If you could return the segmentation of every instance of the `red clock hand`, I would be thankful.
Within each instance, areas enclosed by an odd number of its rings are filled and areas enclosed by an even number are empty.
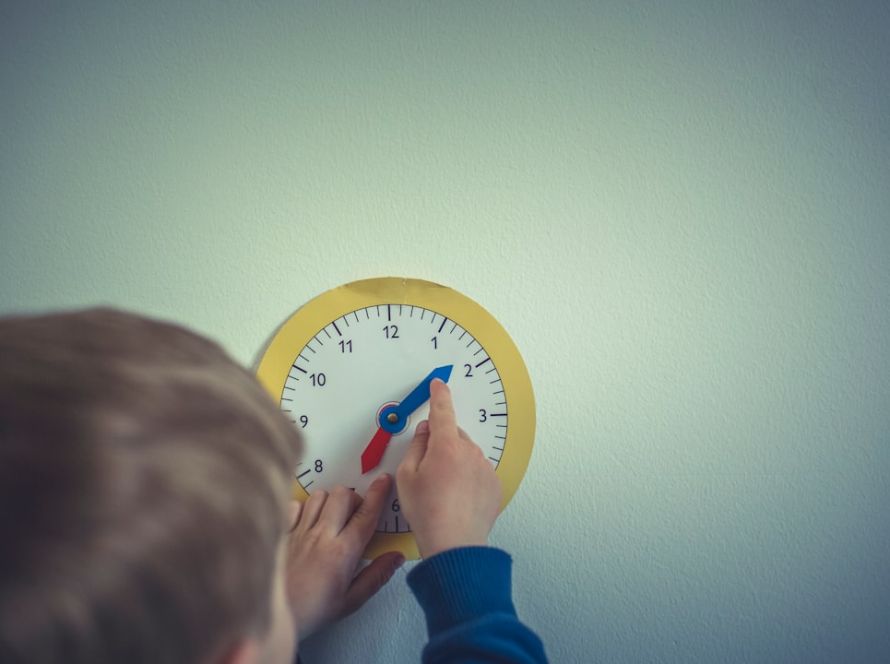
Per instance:
[[[378,429],[366,447],[361,456],[362,475],[379,465],[385,451],[386,447],[392,436],[392,434],[382,428]]]

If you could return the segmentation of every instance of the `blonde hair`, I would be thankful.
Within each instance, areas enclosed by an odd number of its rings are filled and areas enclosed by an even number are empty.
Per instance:
[[[276,552],[284,531],[289,487],[301,443],[296,430],[248,372],[234,363],[217,345],[181,327],[111,310],[94,310],[54,315],[0,319],[0,534],[0,662],[199,662],[221,654],[239,638],[266,629]]]

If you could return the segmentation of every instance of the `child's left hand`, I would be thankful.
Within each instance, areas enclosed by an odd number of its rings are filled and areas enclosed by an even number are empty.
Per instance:
[[[385,585],[405,560],[399,552],[384,553],[356,574],[364,550],[373,535],[392,483],[392,477],[384,474],[373,482],[364,498],[346,487],[336,487],[330,492],[315,491],[304,504],[293,503],[293,528],[289,539],[286,572],[287,595],[293,610],[300,641],[328,624],[354,612]]]

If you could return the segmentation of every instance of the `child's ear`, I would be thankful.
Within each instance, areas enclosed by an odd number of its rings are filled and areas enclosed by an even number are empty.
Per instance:
[[[219,662],[219,664],[256,664],[260,661],[261,645],[256,639],[250,638],[245,638],[236,643],[233,647],[230,648]]]

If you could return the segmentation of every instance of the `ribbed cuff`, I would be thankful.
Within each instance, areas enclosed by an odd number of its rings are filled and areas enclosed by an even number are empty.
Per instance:
[[[499,549],[488,547],[464,547],[443,552],[421,562],[407,576],[408,584],[426,614],[429,637],[454,626],[493,613],[507,613],[515,616],[511,593],[511,558],[507,553]]]

